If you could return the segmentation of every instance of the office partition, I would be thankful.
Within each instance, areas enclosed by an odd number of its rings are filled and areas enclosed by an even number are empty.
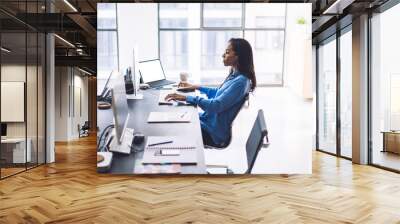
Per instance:
[[[4,178],[37,166],[41,164],[45,163],[45,96],[46,89],[45,78],[45,62],[46,58],[45,47],[46,42],[44,33],[19,20],[11,14],[4,10],[0,12],[0,17],[8,21],[13,24],[1,23],[0,32],[0,40],[1,50],[0,63],[1,101],[9,100],[13,102],[1,102],[0,110],[2,115],[11,115],[18,119],[11,119],[2,118],[1,122],[6,125],[6,132],[2,138],[0,146],[0,179]],[[24,1],[18,3],[17,11],[22,17],[29,13],[42,13],[46,11],[41,7],[45,1],[36,1],[32,2]],[[6,8],[13,2],[1,1],[0,6]]]

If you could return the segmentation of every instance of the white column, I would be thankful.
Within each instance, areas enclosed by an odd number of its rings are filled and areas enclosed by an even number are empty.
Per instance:
[[[46,84],[47,88],[46,97],[46,163],[51,163],[55,161],[55,148],[54,144],[55,124],[55,57],[54,50],[55,46],[54,41],[54,34],[47,34],[46,39],[46,49],[47,47],[46,56],[47,65],[46,70]]]

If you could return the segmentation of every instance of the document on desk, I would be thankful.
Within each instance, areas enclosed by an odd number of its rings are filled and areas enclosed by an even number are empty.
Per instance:
[[[147,122],[150,123],[190,123],[192,115],[193,114],[189,111],[183,111],[181,112],[151,112],[149,115]]]
[[[186,163],[193,164],[197,163],[197,153],[196,144],[195,140],[187,136],[149,136],[147,140],[144,152],[142,163],[145,164],[151,164],[174,163]]]

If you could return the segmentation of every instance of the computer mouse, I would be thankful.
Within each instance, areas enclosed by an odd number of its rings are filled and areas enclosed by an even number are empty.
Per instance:
[[[138,133],[134,135],[133,142],[134,144],[138,145],[142,143],[144,141],[145,137],[143,134]]]

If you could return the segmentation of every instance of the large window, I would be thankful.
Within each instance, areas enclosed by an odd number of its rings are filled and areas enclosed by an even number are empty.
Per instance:
[[[336,126],[336,81],[336,41],[335,36],[329,40],[328,39],[327,43],[321,44],[318,49],[318,64],[319,68],[318,73],[318,149],[331,153],[336,154],[336,134],[337,130]]]
[[[283,57],[285,34],[286,5],[282,4],[236,3],[166,3],[159,5],[159,38],[160,56],[168,79],[178,79],[180,71],[189,71],[191,81],[212,85],[219,84],[226,76],[229,70],[222,64],[222,55],[230,38],[241,37],[247,39],[253,47],[255,70],[259,84],[274,85],[283,85]]]
[[[334,154],[348,159],[352,159],[352,26],[350,25],[340,30],[339,35],[334,35],[323,41],[319,44],[318,51],[318,117],[318,149],[322,151]]]
[[[100,94],[104,86],[107,79],[113,70],[118,70],[118,46],[117,27],[116,4],[108,3],[98,3],[97,6],[97,70],[98,94]]]
[[[351,26],[349,26],[345,33],[341,35],[340,40],[340,135],[340,139],[341,144],[340,151],[342,156],[350,158],[352,157],[352,37]]]
[[[398,27],[398,21],[400,21],[400,3],[382,13],[373,15],[371,20],[372,28],[372,50],[371,97],[371,112],[370,114],[372,123],[371,127],[372,147],[371,159],[373,164],[400,171],[400,66],[398,54],[400,51],[399,38],[400,40],[400,33],[393,27]]]

